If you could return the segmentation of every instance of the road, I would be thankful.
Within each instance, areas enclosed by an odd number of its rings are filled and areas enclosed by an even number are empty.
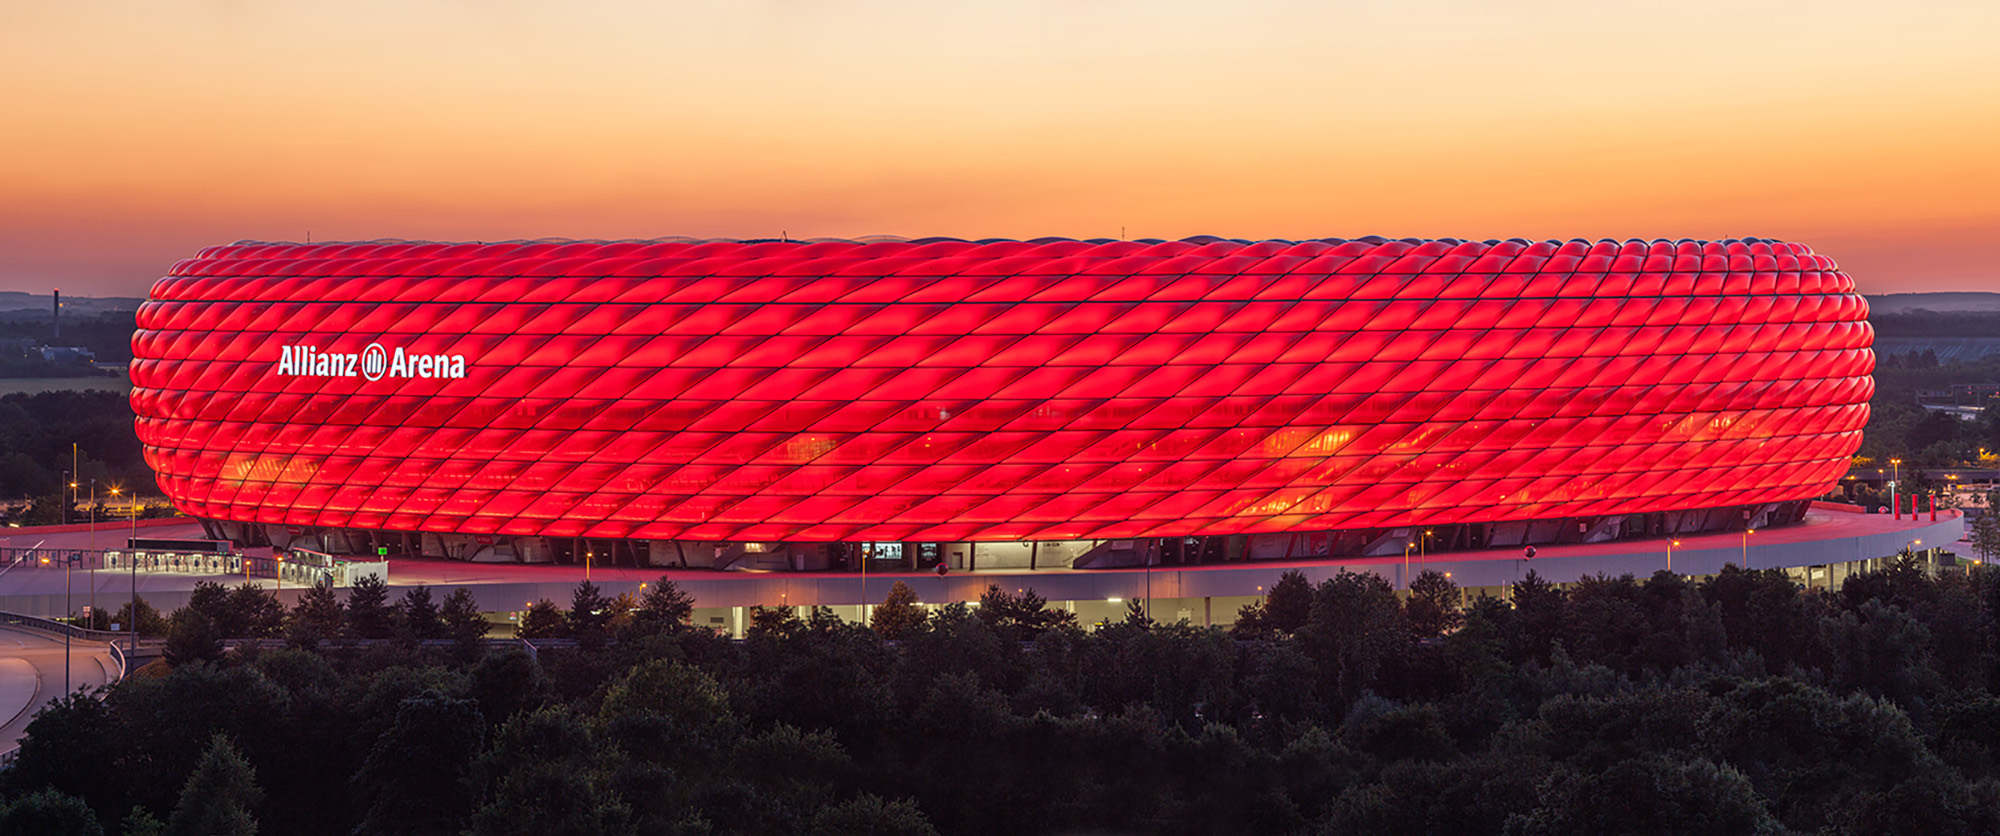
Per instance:
[[[63,694],[64,650],[62,638],[31,630],[0,627],[0,718],[7,720],[0,728],[0,754],[13,751],[38,707]],[[109,683],[115,674],[116,664],[107,646],[96,642],[77,640],[72,644],[71,683],[73,687],[93,687]]]

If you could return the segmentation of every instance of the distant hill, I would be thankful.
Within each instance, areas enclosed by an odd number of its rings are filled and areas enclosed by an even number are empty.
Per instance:
[[[1923,310],[1938,312],[2000,312],[2000,292],[1923,292],[1870,295],[1866,296],[1872,314],[1892,314]]]

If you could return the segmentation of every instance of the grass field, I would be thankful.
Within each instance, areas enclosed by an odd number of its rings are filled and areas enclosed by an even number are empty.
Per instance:
[[[90,377],[23,378],[0,378],[0,395],[67,390],[96,390],[126,392],[132,388],[127,378],[94,376]]]

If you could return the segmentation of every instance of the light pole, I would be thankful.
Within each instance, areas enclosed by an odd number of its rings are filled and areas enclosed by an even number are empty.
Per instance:
[[[1147,550],[1145,554],[1145,604],[1144,611],[1147,621],[1151,623],[1151,610],[1152,598],[1150,578],[1151,574],[1151,568],[1155,555],[1153,550]]]
[[[1413,589],[1413,580],[1410,575],[1410,558],[1412,551],[1417,545],[1415,542],[1407,542],[1404,557],[1404,577],[1406,589]]]
[[[64,696],[68,695],[70,689],[71,673],[71,633],[74,627],[73,622],[66,623],[65,635]],[[66,556],[65,563],[65,619],[69,618],[71,608],[70,589],[70,579],[74,561],[74,554]]]
[[[91,504],[88,509],[89,551],[95,552],[95,508],[97,503],[96,486],[96,481],[94,477],[90,480]],[[86,569],[89,577],[90,591],[89,595],[90,603],[89,608],[93,611],[92,624],[94,628],[96,611],[94,600],[95,585],[94,578],[94,564]]]
[[[865,544],[858,550],[860,568],[861,592],[860,619],[863,627],[870,626],[868,620],[868,598],[866,590],[866,571],[868,567],[869,546]]]
[[[1669,540],[1666,551],[1666,569],[1670,574],[1672,571],[1672,556],[1674,547],[1680,545],[1680,541],[1672,539]]]
[[[1748,537],[1756,532],[1754,528],[1746,528],[1743,534],[1743,555],[1744,567],[1746,570],[1751,568],[1748,560],[1747,549]]]
[[[128,620],[127,624],[129,648],[128,656],[136,653],[139,625],[139,614],[137,610],[136,577],[136,555],[131,545],[132,541],[136,539],[136,524],[139,512],[136,494],[132,497],[131,532],[125,551],[131,582],[131,600],[128,606]],[[113,486],[109,490],[114,497],[121,493],[119,487]]]

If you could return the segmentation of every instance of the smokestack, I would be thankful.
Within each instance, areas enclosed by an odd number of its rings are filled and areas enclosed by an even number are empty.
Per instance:
[[[53,290],[52,344],[60,341],[60,311],[61,307],[60,296],[59,288]]]

